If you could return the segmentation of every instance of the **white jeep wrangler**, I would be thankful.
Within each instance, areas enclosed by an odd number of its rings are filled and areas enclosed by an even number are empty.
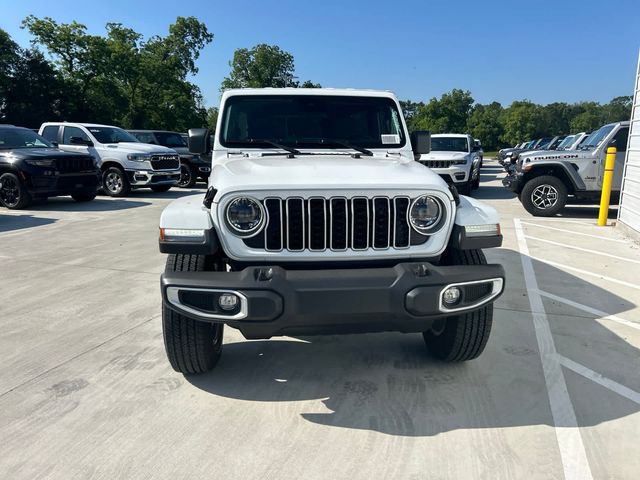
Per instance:
[[[163,211],[160,221],[160,251],[170,255],[161,282],[164,339],[168,359],[176,372],[201,373],[213,368],[221,353],[224,325],[239,329],[248,340],[275,336],[393,331],[422,333],[429,351],[436,357],[450,361],[470,360],[482,353],[490,333],[494,301],[503,291],[504,271],[501,265],[487,265],[482,249],[502,245],[497,211],[473,199],[459,196],[440,177],[414,159],[430,150],[429,132],[414,132],[410,139],[397,98],[389,92],[321,89],[249,89],[224,92],[212,152],[213,164],[207,194],[178,198]],[[207,130],[190,130],[190,151],[201,154],[210,151]]]

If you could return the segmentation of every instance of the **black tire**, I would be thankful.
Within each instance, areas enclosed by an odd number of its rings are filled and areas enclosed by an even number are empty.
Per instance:
[[[220,323],[200,322],[184,316],[172,310],[163,304],[162,312],[163,334],[166,354],[171,365],[175,371],[185,374],[205,373],[214,368],[221,357],[224,325]],[[179,255],[168,255],[165,271],[169,272],[182,271],[203,271],[215,268],[207,261],[211,258],[201,255]]]
[[[472,184],[471,179],[463,184],[456,184],[456,187],[460,195],[471,196],[471,192]]]
[[[477,358],[484,350],[490,335],[493,317],[493,304],[488,304],[480,309],[470,312],[448,317],[441,323],[438,331],[430,330],[423,333],[424,340],[429,353],[438,359],[449,362],[458,362],[471,360]],[[445,253],[444,262],[450,265],[482,265],[487,263],[482,250],[461,250],[451,249]]]
[[[150,187],[153,192],[159,193],[163,193],[169,191],[171,187],[171,185],[159,185],[157,186],[152,186]]]
[[[547,217],[555,215],[563,209],[567,202],[568,190],[564,183],[557,177],[545,175],[536,177],[527,182],[522,189],[520,196],[521,203],[528,212],[534,216]]]
[[[94,200],[96,197],[96,193],[80,193],[76,194],[72,194],[71,197],[77,202],[88,202]]]
[[[180,171],[181,175],[177,186],[181,188],[192,188],[196,184],[197,178],[197,173],[194,167],[188,163],[181,163],[180,167]]]
[[[471,183],[471,188],[472,190],[476,190],[479,189],[480,183],[480,173],[478,170],[477,177],[478,178],[473,179]]]
[[[109,167],[103,172],[102,179],[102,189],[108,196],[115,197],[123,197],[128,195],[131,190],[131,186],[127,177],[124,171],[117,167]]]
[[[31,204],[33,199],[22,181],[14,173],[5,173],[0,176],[0,205],[1,205],[9,209],[21,209],[25,208]]]

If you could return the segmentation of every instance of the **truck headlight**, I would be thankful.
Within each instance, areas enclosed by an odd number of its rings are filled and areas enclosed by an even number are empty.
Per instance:
[[[150,160],[151,156],[147,154],[127,154],[127,159],[131,161],[137,161],[141,162]]]
[[[25,164],[26,163],[33,166],[50,167],[56,166],[55,165],[55,160],[51,159],[29,159],[25,160]]]
[[[265,223],[266,215],[262,204],[258,201],[250,197],[236,197],[227,204],[225,213],[226,223],[238,236],[247,237],[254,235],[262,229]]]
[[[439,230],[443,224],[444,208],[441,202],[433,196],[425,195],[415,199],[411,205],[409,212],[409,222],[414,230],[418,233],[424,235],[432,234]]]

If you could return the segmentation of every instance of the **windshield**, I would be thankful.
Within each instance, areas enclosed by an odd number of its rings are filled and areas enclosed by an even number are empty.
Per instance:
[[[160,145],[171,148],[180,147],[187,147],[187,143],[181,135],[177,133],[167,132],[156,132],[155,135]]]
[[[606,125],[590,134],[580,145],[580,149],[590,150],[596,148],[607,137],[610,132],[614,129],[615,125]]]
[[[226,147],[241,148],[273,148],[273,143],[300,148],[342,148],[346,145],[362,148],[391,148],[404,146],[406,141],[396,103],[391,98],[346,96],[292,95],[232,96],[226,102],[219,143]]]
[[[36,148],[50,148],[54,146],[44,138],[32,131],[25,128],[0,128],[0,149]]]
[[[100,143],[104,144],[126,142],[133,142],[138,143],[138,140],[131,134],[117,127],[95,127],[86,127],[96,139]]]
[[[469,148],[467,138],[463,137],[432,137],[431,142],[431,151],[463,152],[468,152]]]
[[[558,150],[562,150],[568,148],[573,142],[576,136],[575,135],[572,135],[568,136],[559,144],[557,148]]]

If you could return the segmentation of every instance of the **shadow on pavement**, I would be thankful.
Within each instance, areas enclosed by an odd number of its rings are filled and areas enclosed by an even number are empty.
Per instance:
[[[154,192],[148,189],[140,189],[132,190],[127,198],[138,198],[161,199],[175,199],[196,194],[204,194],[206,191],[206,184],[199,184],[195,188],[187,189],[173,188],[166,192]],[[201,185],[204,188],[197,188]]]
[[[47,218],[41,218],[26,214],[22,215],[4,215],[0,214],[0,233],[5,232],[26,229],[49,224],[55,223],[57,219]]]
[[[103,197],[97,197],[93,200],[88,202],[77,202],[69,197],[55,197],[43,201],[39,201],[30,206],[28,210],[43,211],[88,212],[100,212],[131,209],[146,206],[152,204],[148,202],[134,201],[123,198],[111,199]]]
[[[498,428],[537,425],[553,425],[531,314],[496,307],[493,334],[483,355],[476,360],[460,364],[444,364],[429,357],[420,334],[377,334],[310,337],[238,342],[225,345],[220,363],[211,374],[185,377],[196,387],[212,394],[245,401],[266,402],[298,402],[321,399],[326,409],[311,406],[312,411],[299,414],[307,421],[327,426],[374,431],[397,436],[431,436],[454,430]],[[630,366],[625,378],[634,379],[640,351],[582,311],[565,308],[563,316],[547,314],[559,353],[596,371],[606,371],[607,351],[615,351],[619,364],[625,358]],[[633,308],[633,304],[588,282],[548,265],[534,262],[539,284],[547,289],[549,284],[570,286],[570,290],[587,292],[594,305],[615,315]],[[639,406],[594,383],[581,387],[587,390],[592,408],[578,416],[579,426],[590,426],[636,413],[640,410]],[[502,249],[495,253],[505,265],[519,265],[512,273],[519,272],[520,256],[518,252]],[[521,277],[512,288],[507,277],[507,295],[513,298],[523,296]],[[596,355],[585,344],[595,346],[606,354]],[[304,405],[291,408],[292,415],[304,409]],[[629,388],[640,388],[640,385],[628,384]]]
[[[480,187],[476,190],[472,192],[471,197],[482,200],[489,200],[510,199],[515,198],[517,195],[503,186],[490,186],[480,183]]]

